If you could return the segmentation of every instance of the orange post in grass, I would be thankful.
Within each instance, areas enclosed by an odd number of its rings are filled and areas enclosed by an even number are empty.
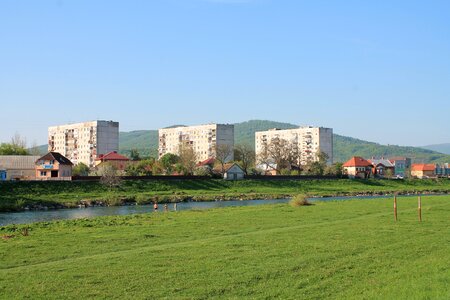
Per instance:
[[[396,223],[398,221],[397,206],[397,196],[394,196],[394,217]]]
[[[419,222],[422,222],[422,199],[420,195],[418,198],[418,212]]]

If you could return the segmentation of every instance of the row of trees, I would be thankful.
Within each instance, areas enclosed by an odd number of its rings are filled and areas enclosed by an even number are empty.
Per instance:
[[[337,163],[332,165],[328,165],[329,156],[325,153],[321,151],[315,154],[315,158],[301,152],[297,144],[286,140],[278,138],[264,144],[263,148],[257,158],[258,163],[265,168],[265,171],[276,171],[277,174],[288,175],[298,175],[302,174],[307,175],[330,175],[341,176],[343,173],[342,163]]]
[[[268,171],[276,171],[277,174],[288,175],[342,175],[342,164],[338,163],[331,166],[327,164],[329,158],[325,153],[319,152],[314,159],[305,159],[296,144],[287,141],[282,139],[274,139],[265,145],[263,150],[260,155],[256,156],[254,149],[250,145],[242,144],[236,145],[234,148],[228,145],[219,145],[215,150],[216,153],[214,169],[223,174],[225,170],[225,166],[234,154],[234,162],[240,165],[246,174],[264,174]],[[188,175],[206,175],[211,174],[211,170],[202,166],[198,166],[198,156],[190,144],[180,144],[178,155],[172,154],[166,154],[158,160],[153,158],[138,160],[140,154],[135,150],[131,151],[130,159],[137,161],[126,168],[126,175],[133,176],[160,175],[169,175],[173,174]]]
[[[9,143],[1,143],[0,146],[0,155],[39,155],[41,154],[38,147],[36,143],[34,142],[32,147],[28,150],[27,145],[26,139],[21,136],[20,134],[16,133],[11,139]]]

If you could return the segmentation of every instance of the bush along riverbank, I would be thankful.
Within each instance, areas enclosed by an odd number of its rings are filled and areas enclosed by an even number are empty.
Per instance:
[[[265,181],[249,180],[234,182],[213,179],[202,181],[192,181],[188,180],[171,182],[133,181],[126,181],[118,188],[114,190],[109,190],[97,182],[28,182],[0,183],[0,211],[7,212],[29,210],[41,210],[101,206],[142,205],[153,203],[168,203],[192,201],[222,201],[235,200],[278,199],[289,198],[298,194],[307,194],[313,197],[366,196],[425,194],[447,194],[450,190],[450,180],[346,180],[326,181],[316,180],[294,181]]]

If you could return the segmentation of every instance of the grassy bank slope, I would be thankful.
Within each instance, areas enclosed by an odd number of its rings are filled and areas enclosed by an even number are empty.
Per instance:
[[[192,198],[197,200],[232,199],[246,199],[282,197],[299,193],[308,193],[319,196],[330,195],[343,195],[363,193],[381,193],[422,191],[445,192],[450,190],[450,180],[446,179],[438,180],[335,180],[314,180],[270,181],[249,180],[233,182],[213,179],[209,180],[157,181],[125,181],[120,188],[110,193],[105,187],[96,182],[6,182],[0,184],[0,210],[11,210],[20,209],[27,205],[42,204],[46,205],[63,204],[67,206],[74,205],[83,200],[96,200],[110,202],[114,205],[120,204],[121,201],[134,201],[138,198],[144,201],[156,200],[162,202]]]
[[[448,299],[450,295],[450,239],[450,197],[424,197],[424,223],[416,222],[416,199],[401,199],[399,203],[399,223],[392,222],[392,200],[367,200],[318,203],[314,206],[295,208],[285,205],[276,205],[151,214],[32,224],[29,237],[19,236],[0,243],[0,298],[11,299],[15,298],[78,299],[93,298],[122,299],[167,298],[171,299],[246,298],[322,299],[326,298],[357,299]],[[0,234],[16,234],[8,227],[1,230]]]

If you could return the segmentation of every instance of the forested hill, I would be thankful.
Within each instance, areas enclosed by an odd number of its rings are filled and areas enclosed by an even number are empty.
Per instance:
[[[376,143],[361,140],[349,137],[342,136],[334,134],[334,161],[345,161],[354,156],[361,156],[366,158],[377,157],[385,157],[387,158],[395,156],[404,156],[412,158],[414,163],[437,163],[450,162],[450,155],[443,154],[438,152],[421,148],[404,146],[390,145],[383,145]]]
[[[376,157],[406,156],[413,158],[414,162],[434,163],[441,162],[450,162],[450,155],[444,154],[430,150],[421,148],[390,145],[384,145],[335,134],[334,139],[334,160],[343,162],[354,156],[362,156],[367,158]],[[124,132],[120,132],[120,152],[125,154],[129,153],[131,149],[137,149],[143,156],[157,156],[158,140],[158,134],[157,130],[138,130],[140,131]],[[235,140],[236,144],[241,144],[246,143],[254,147],[254,137],[256,131],[262,131],[274,128],[287,129],[299,127],[298,125],[264,120],[252,120],[250,121],[235,124]]]

